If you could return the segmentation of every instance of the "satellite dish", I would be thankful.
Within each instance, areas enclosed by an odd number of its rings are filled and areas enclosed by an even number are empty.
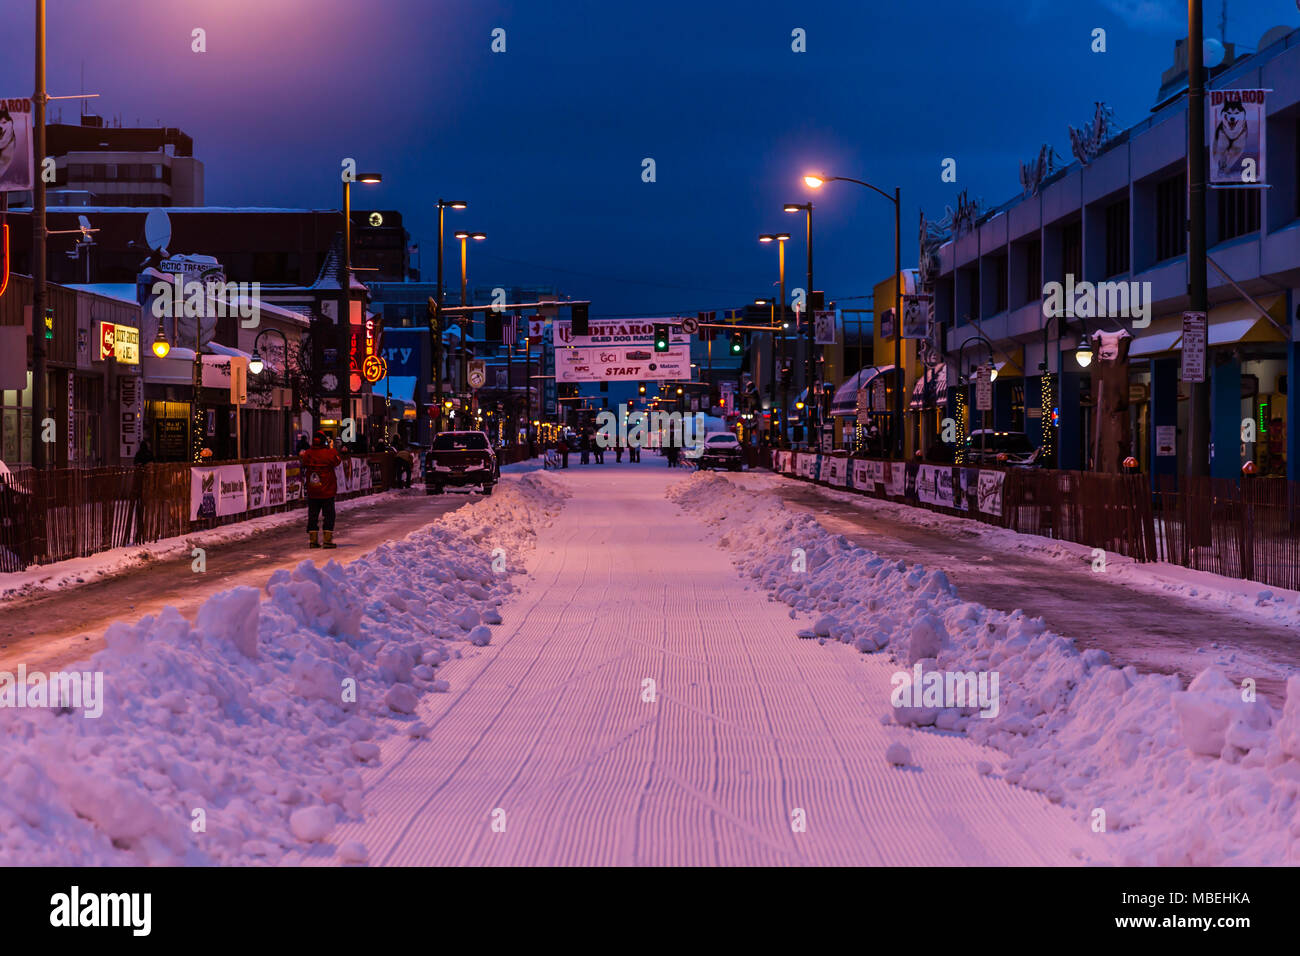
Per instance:
[[[160,253],[164,256],[168,255],[168,247],[171,241],[172,231],[169,215],[163,209],[153,209],[147,215],[144,227],[146,242],[151,249]]]
[[[1216,67],[1222,63],[1226,55],[1226,51],[1223,43],[1216,39],[1208,38],[1203,41],[1203,53],[1204,67],[1209,68]]]
[[[1278,25],[1268,30],[1261,38],[1258,45],[1258,49],[1262,50],[1288,35],[1291,32],[1292,28],[1282,25]],[[1300,0],[1297,0],[1297,7],[1300,8]]]

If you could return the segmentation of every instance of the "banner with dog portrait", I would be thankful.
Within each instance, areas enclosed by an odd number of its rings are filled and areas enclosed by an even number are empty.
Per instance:
[[[27,98],[0,99],[0,192],[13,191],[30,191],[34,184],[34,162],[31,100]]]
[[[283,505],[286,501],[285,466],[284,462],[271,462],[265,464],[264,471],[265,477],[266,503],[268,507]]]
[[[1209,182],[1214,187],[1263,187],[1267,182],[1265,168],[1266,147],[1265,134],[1265,106],[1267,90],[1209,90],[1207,94],[1209,114],[1210,152]]]

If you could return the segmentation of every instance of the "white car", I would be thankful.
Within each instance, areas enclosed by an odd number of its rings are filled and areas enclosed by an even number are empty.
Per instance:
[[[698,458],[699,468],[724,468],[734,471],[742,471],[744,459],[743,449],[736,436],[729,432],[714,432],[706,435],[703,444],[699,447]]]

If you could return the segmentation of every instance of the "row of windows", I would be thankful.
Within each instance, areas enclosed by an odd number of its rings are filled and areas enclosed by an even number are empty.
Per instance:
[[[130,181],[137,182],[142,181],[171,182],[171,167],[160,164],[82,164],[70,163],[67,167],[67,177],[70,182]]]

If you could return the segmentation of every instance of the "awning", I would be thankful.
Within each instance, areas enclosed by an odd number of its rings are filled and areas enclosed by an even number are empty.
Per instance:
[[[1208,346],[1232,345],[1241,342],[1286,342],[1283,334],[1248,304],[1243,302],[1233,302],[1216,306],[1211,310],[1207,334]],[[1129,352],[1129,358],[1139,358],[1180,350],[1182,333],[1181,319],[1168,318],[1157,321],[1135,338]],[[1274,297],[1261,302],[1271,313],[1275,313],[1280,297]]]
[[[862,368],[837,388],[832,401],[831,415],[855,415],[857,406],[857,394],[859,390],[871,384],[877,377],[893,370],[893,365],[873,366]]]

